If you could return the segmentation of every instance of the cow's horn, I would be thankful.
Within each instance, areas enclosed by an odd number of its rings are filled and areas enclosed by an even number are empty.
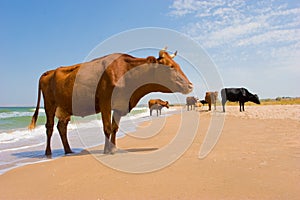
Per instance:
[[[172,58],[173,58],[177,55],[177,51],[174,51],[176,52],[169,56]]]
[[[162,58],[164,57],[164,53],[167,49],[167,46],[166,46],[161,50],[159,52],[159,57]]]
[[[168,47],[166,46],[160,51],[166,51]]]

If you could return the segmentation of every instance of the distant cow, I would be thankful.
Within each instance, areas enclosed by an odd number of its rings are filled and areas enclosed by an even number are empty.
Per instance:
[[[169,104],[168,101],[164,101],[160,99],[152,99],[148,101],[148,105],[150,110],[150,116],[152,116],[152,111],[155,110],[157,111],[157,117],[158,115],[158,110],[161,116],[161,109],[164,107],[169,108]]]
[[[244,103],[250,101],[257,104],[260,104],[260,101],[257,95],[255,94],[250,93],[247,89],[243,88],[225,88],[221,90],[222,104],[223,108],[223,112],[225,112],[225,104],[227,100],[233,102],[237,102],[238,100],[240,107],[240,112],[244,111]]]
[[[211,109],[211,105],[214,104],[214,108],[216,111],[216,103],[218,96],[218,92],[216,91],[214,92],[206,92],[205,100],[208,104],[209,108],[210,111]]]
[[[200,103],[204,105],[207,104],[209,103],[204,100],[200,100]]]
[[[195,109],[195,104],[197,103],[198,99],[198,98],[191,96],[187,97],[186,98],[186,103],[188,112],[189,110],[190,105],[191,106],[191,110]]]

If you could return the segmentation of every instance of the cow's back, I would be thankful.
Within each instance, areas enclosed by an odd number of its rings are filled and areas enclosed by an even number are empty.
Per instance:
[[[197,101],[195,97],[187,97],[186,100],[186,104],[189,105],[195,105],[195,104]]]
[[[55,101],[57,106],[60,107],[69,112],[71,112],[72,108],[72,99],[74,83],[76,78],[76,76],[80,67],[80,65],[73,65],[75,66],[63,67],[57,68],[54,73],[51,85],[53,88]]]
[[[242,94],[246,91],[245,90],[244,88],[225,88],[221,90],[221,94],[222,98],[223,99],[234,102],[237,101],[239,101],[244,95]]]
[[[42,75],[40,80],[41,86],[44,96],[46,102],[50,102],[65,112],[71,115],[75,115],[84,116],[96,113],[95,112],[95,97],[99,81],[108,64],[109,65],[118,56],[121,54],[113,54],[111,55],[95,59],[91,61],[73,65],[60,67],[54,70],[46,72]]]
[[[152,99],[148,101],[148,104],[149,108],[154,108],[153,105],[159,104],[160,105],[164,103],[165,102],[160,99]]]

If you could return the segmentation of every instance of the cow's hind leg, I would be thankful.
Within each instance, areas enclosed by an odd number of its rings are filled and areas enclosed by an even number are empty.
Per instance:
[[[46,126],[45,124],[46,129],[47,141],[45,153],[46,156],[50,157],[52,153],[51,148],[51,139],[53,132],[54,121],[55,111],[56,108],[52,106],[47,106],[45,102],[45,106],[46,120]]]
[[[58,130],[61,138],[62,143],[63,143],[65,154],[72,153],[71,149],[68,142],[67,135],[67,126],[70,120],[70,115],[62,109],[59,107],[58,107],[55,114],[59,121],[57,125]]]
[[[226,100],[222,99],[222,102],[223,112],[225,112],[225,106]]]
[[[67,127],[69,120],[70,119],[65,119],[67,120],[59,120],[58,124],[57,125],[58,130],[61,138],[62,143],[64,148],[65,154],[73,153],[69,145],[67,135]]]

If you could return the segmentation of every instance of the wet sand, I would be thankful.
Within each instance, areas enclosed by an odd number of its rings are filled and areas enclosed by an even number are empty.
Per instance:
[[[103,155],[103,146],[90,149],[76,155],[67,156],[48,162],[39,163],[16,168],[0,176],[0,199],[299,199],[300,195],[300,130],[300,105],[291,106],[245,106],[246,112],[240,114],[238,106],[228,106],[225,115],[218,106],[217,111],[207,112],[205,110],[185,112],[164,118],[158,118],[140,125],[137,131],[117,141],[119,150],[115,155]],[[209,127],[214,125],[211,119],[215,116],[225,116],[225,122],[219,140],[211,152],[205,158],[199,159],[199,153]],[[130,161],[139,173],[133,173],[132,168],[128,169],[129,163],[121,162],[122,158],[130,158]],[[184,150],[182,155],[177,153],[184,148],[184,143],[190,140],[191,144],[187,142],[188,148]],[[158,128],[153,136],[148,130],[158,125]],[[158,165],[168,159],[172,160],[159,169]],[[150,160],[142,158],[152,155],[161,155]],[[114,169],[103,162],[115,164],[119,170]],[[190,129],[180,129],[183,125],[183,120]],[[180,131],[186,133],[186,137],[180,135]],[[145,133],[145,138],[136,137]],[[196,129],[193,124],[197,124]],[[195,132],[195,137],[191,133]],[[171,150],[167,151],[171,145]]]

